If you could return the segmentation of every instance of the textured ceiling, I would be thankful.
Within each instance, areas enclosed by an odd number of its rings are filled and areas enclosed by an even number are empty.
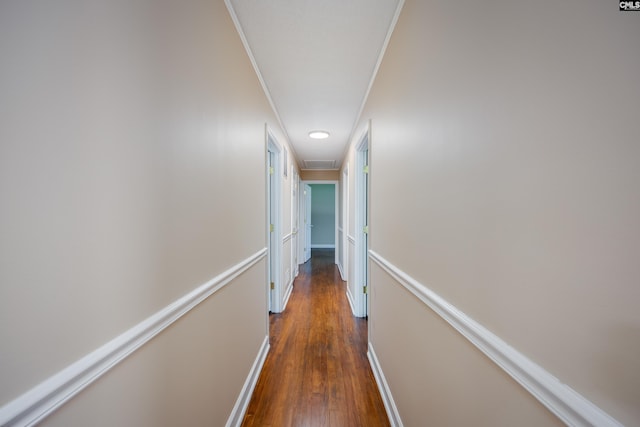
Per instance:
[[[340,167],[349,141],[391,30],[401,6],[401,0],[227,0],[227,5],[238,27],[259,75],[291,143],[300,167],[306,169],[306,161],[333,161],[336,168]],[[315,140],[309,138],[308,133],[317,129],[327,130],[332,134],[327,140]],[[329,164],[311,162],[307,164]]]

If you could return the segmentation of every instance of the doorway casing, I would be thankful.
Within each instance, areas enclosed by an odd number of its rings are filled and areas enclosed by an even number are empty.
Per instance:
[[[338,267],[343,281],[348,281],[349,238],[348,240],[349,222],[349,165],[347,163],[342,172],[342,181],[340,197],[341,220],[338,226],[339,240],[340,244],[339,255],[337,252]]]
[[[282,200],[281,196],[282,178],[281,156],[282,148],[267,125],[265,125],[266,143],[266,181],[267,185],[266,194],[267,211],[266,226],[268,256],[267,279],[266,287],[267,291],[268,312],[281,313],[284,309],[282,282],[282,235],[281,220]]]
[[[355,241],[354,272],[355,290],[354,295],[349,295],[352,300],[352,308],[356,317],[368,317],[368,310],[369,276],[368,272],[369,222],[369,156],[370,134],[370,125],[368,125],[355,150],[355,225]]]
[[[334,263],[339,265],[338,240],[339,237],[338,232],[338,223],[340,202],[339,201],[339,193],[338,189],[339,181],[331,180],[306,180],[301,182],[300,187],[304,188],[308,185],[314,184],[333,185],[334,187],[335,206],[334,211],[334,233],[335,255]],[[299,222],[301,224],[305,224],[305,217],[312,207],[307,206],[307,201],[305,197],[301,196],[299,199],[301,204],[299,211],[300,215]],[[309,236],[308,240],[305,233],[304,243],[300,242],[299,246],[303,246],[309,249],[311,244]],[[305,263],[306,261],[304,254],[301,258]],[[300,253],[303,254],[305,248],[301,248]]]

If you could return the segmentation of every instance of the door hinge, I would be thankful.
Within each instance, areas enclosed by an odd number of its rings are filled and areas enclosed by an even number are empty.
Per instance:
[[[363,232],[364,234],[368,234],[369,233],[369,229],[368,226],[364,226],[363,228]]]
[[[274,224],[270,224],[270,232],[274,232]]]
[[[274,173],[275,172],[273,167],[269,167],[269,175],[273,175]]]
[[[367,165],[366,164],[363,168],[363,172],[366,174],[370,173],[369,172],[369,166]]]
[[[367,294],[368,292],[368,286],[364,285],[366,286],[363,286],[363,294]]]
[[[275,289],[275,284],[274,282],[270,282],[270,289],[273,290]]]

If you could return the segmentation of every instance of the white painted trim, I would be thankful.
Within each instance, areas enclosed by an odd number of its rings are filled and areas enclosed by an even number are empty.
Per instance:
[[[347,290],[346,293],[349,304],[353,315],[357,317],[355,308],[353,296],[352,297],[351,291],[349,286],[347,286]]]
[[[279,313],[284,310],[283,303],[283,293],[282,273],[283,259],[282,255],[283,251],[283,245],[277,237],[282,235],[282,193],[283,179],[281,173],[282,162],[281,157],[283,151],[283,147],[276,138],[267,123],[265,126],[266,150],[265,155],[269,157],[269,152],[275,153],[276,159],[273,175],[269,175],[268,165],[268,161],[265,165],[265,174],[267,182],[266,197],[267,206],[266,225],[266,237],[268,244],[268,260],[269,264],[268,275],[273,276],[267,278],[266,285],[272,279],[274,283],[274,290],[267,290],[270,305],[269,310],[275,313]],[[271,233],[269,230],[269,221],[274,225],[274,237],[273,248],[271,248]],[[271,211],[270,204],[272,201],[275,206],[275,217],[270,219]],[[271,190],[271,194],[269,195],[269,187],[271,180],[271,176],[273,176],[275,181],[274,186]],[[274,199],[270,201],[269,197]]]
[[[336,181],[334,185],[334,228],[335,226],[334,235],[334,263],[339,265],[339,258],[341,257],[339,243],[339,228],[338,230],[340,215],[340,194],[339,181]]]
[[[367,355],[382,399],[391,427],[404,427],[398,410],[385,377],[382,370],[378,359],[371,342],[369,342]]]
[[[339,266],[342,266],[343,252],[345,252],[344,241],[344,233],[342,229],[343,228],[338,228],[337,231],[337,237],[335,241],[336,250],[335,253],[335,264]]]
[[[286,308],[288,302],[292,293],[293,287],[293,282],[291,281],[285,290],[284,299],[282,307],[282,311],[284,311]]]
[[[365,162],[368,165],[368,157],[370,142],[370,131],[371,127],[369,123],[355,148],[356,171],[355,174],[355,194],[354,213],[355,235],[354,260],[352,268],[354,268],[354,281],[357,289],[368,285],[367,280],[367,272],[368,262],[367,255],[368,245],[367,241],[368,239],[363,230],[368,222],[368,205],[369,201],[368,186],[365,186],[365,182],[370,178],[364,171]],[[354,298],[354,305],[357,309],[354,315],[357,317],[365,317],[368,315],[367,310],[367,297],[364,293],[356,291]]]
[[[315,185],[319,184],[324,185],[334,185],[334,222],[335,226],[334,233],[334,242],[338,242],[339,235],[338,234],[340,201],[339,200],[339,186],[340,180],[304,180],[303,183],[309,185]],[[323,248],[332,249],[336,249],[336,245],[335,243],[331,245],[316,244],[318,245],[311,244],[310,247],[312,249],[319,249]],[[338,260],[339,254],[337,249],[334,255],[334,263],[338,265]]]
[[[283,244],[290,240],[294,236],[292,235],[294,234],[290,233],[286,235],[282,238],[282,242]]]
[[[299,196],[299,176],[296,168],[293,168],[290,186],[291,184],[291,196],[290,203],[291,213],[290,217],[292,241],[290,249],[290,257],[291,267],[293,268],[293,272],[292,276],[295,278],[298,274],[298,247],[299,243],[298,232],[299,225],[298,223],[299,217],[298,212],[299,204],[298,200]]]
[[[343,281],[347,281],[346,277],[343,271],[343,267],[341,263],[338,263],[337,265],[340,275],[340,276]]]
[[[267,249],[264,248],[205,283],[102,346],[47,379],[22,395],[0,408],[0,426],[32,426],[44,419],[57,409],[141,347],[192,309],[246,271],[266,256]]]
[[[347,233],[347,238],[350,243],[354,245],[355,245],[355,238],[352,236],[348,234]]]
[[[270,346],[269,341],[269,336],[266,334],[257,356],[246,379],[240,394],[228,419],[225,427],[240,427],[247,409],[256,384],[269,351]]]
[[[563,383],[553,375],[518,351],[434,292],[399,269],[374,251],[370,250],[369,257],[399,283],[412,293],[439,315],[507,373],[568,426],[623,427],[620,423],[590,401]]]
[[[342,234],[340,237],[342,246],[342,250],[340,255],[341,259],[339,265],[342,279],[347,280],[350,266],[349,263],[349,246],[347,237],[349,226],[349,163],[347,162],[342,172],[340,184],[340,192],[342,199],[341,205],[342,213],[342,221],[340,231]]]

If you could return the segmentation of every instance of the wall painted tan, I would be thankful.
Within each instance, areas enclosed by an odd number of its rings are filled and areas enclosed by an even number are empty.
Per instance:
[[[640,257],[640,148],[636,123],[640,110],[640,56],[632,52],[630,40],[640,40],[639,16],[619,11],[616,3],[589,1],[549,2],[497,1],[479,8],[473,2],[407,0],[364,110],[360,130],[371,118],[371,248],[431,289],[624,424],[640,424]],[[456,333],[376,268],[372,268],[371,340],[406,424],[460,425],[463,416],[488,421],[477,425],[522,425],[522,418],[546,417],[542,407],[528,402],[531,398],[458,337]],[[505,414],[491,418],[497,407]]]
[[[51,426],[175,426],[179,425],[196,426],[224,425],[237,398],[260,345],[255,339],[248,339],[241,332],[234,336],[237,330],[253,325],[260,325],[264,318],[264,303],[257,298],[247,299],[247,295],[264,293],[262,287],[266,265],[263,261],[196,308],[166,331],[128,358],[100,381],[53,414],[44,425]],[[244,298],[249,303],[240,310],[238,305]]]
[[[564,424],[548,411],[523,388],[519,386],[503,371],[462,336],[454,331],[446,322],[405,289],[400,286],[376,264],[372,264],[371,271],[375,281],[372,290],[376,300],[386,302],[374,305],[370,319],[376,353],[389,382],[404,425],[409,426],[433,425],[442,426],[560,426]],[[377,333],[381,330],[395,330],[395,334]]]
[[[319,180],[336,181],[340,179],[340,171],[336,170],[301,170],[300,175],[302,180],[312,181]]]
[[[0,370],[0,407],[218,274],[265,247],[265,122],[282,142],[284,138],[227,11],[222,1],[101,1],[82,4],[65,0],[54,3],[6,1],[0,5],[0,164]],[[194,420],[184,425],[224,425],[267,331],[265,267],[263,260],[76,398],[51,419],[51,425],[177,425],[179,420]]]

